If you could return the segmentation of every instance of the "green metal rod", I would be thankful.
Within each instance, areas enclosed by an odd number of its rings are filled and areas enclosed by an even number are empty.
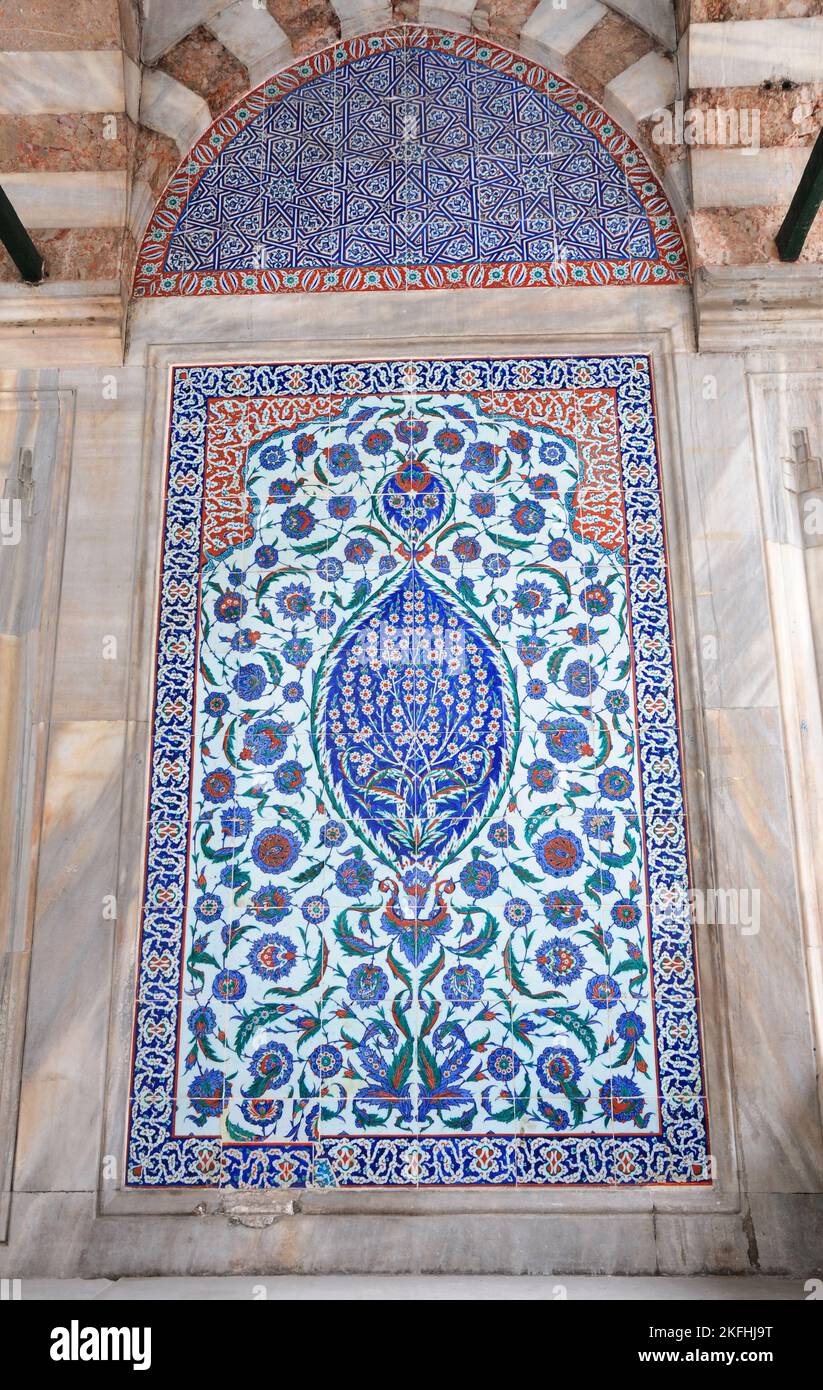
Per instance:
[[[44,266],[43,258],[35,246],[3,189],[0,186],[0,238],[24,281],[35,284],[43,280]]]
[[[819,133],[785,218],[776,237],[776,244],[781,261],[797,261],[823,198],[823,128]]]

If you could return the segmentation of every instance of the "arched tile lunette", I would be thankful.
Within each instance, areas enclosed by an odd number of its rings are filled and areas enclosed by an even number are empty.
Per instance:
[[[207,130],[173,174],[146,231],[135,271],[134,296],[615,283],[679,283],[688,281],[688,262],[674,211],[639,148],[607,113],[569,81],[504,48],[473,36],[410,25],[344,41],[294,63],[244,97]]]

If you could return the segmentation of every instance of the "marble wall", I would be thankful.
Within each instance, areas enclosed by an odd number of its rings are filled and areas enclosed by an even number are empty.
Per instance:
[[[52,368],[17,373],[18,340],[0,337],[3,390],[57,389],[74,408],[62,586],[51,602],[56,628],[31,959],[8,1239],[0,1248],[2,1276],[236,1271],[785,1272],[808,1278],[821,1265],[821,1135],[816,1052],[820,1032],[818,843],[823,752],[817,672],[820,604],[812,594],[818,548],[799,540],[781,464],[795,428],[807,428],[812,455],[823,450],[815,403],[823,355],[821,287],[785,294],[779,314],[738,284],[704,295],[697,342],[692,295],[686,287],[277,297],[138,304],[123,359],[115,339],[94,339],[95,365],[72,365],[72,334],[47,323],[42,330]],[[125,1192],[122,1180],[145,802],[148,722],[169,363],[174,362],[540,353],[645,351],[653,355],[671,556],[695,884],[732,891],[738,921],[702,923],[697,932],[715,1171],[713,1187],[685,1192],[619,1191],[329,1193]],[[793,324],[806,324],[801,349]]]
[[[70,394],[57,388],[52,374],[13,376],[0,371],[0,638],[0,785],[5,829],[0,850],[0,1240],[8,1235],[26,1000],[31,963],[37,863],[50,730],[49,716],[68,482],[72,402]]]

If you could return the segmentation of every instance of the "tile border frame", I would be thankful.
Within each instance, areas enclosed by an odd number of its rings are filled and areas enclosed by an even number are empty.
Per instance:
[[[692,658],[695,615],[689,579],[688,538],[677,400],[673,384],[673,354],[690,348],[690,334],[680,300],[672,299],[669,327],[636,335],[631,324],[607,334],[593,333],[584,316],[581,325],[495,337],[493,331],[456,334],[446,345],[426,334],[423,296],[413,296],[420,308],[418,333],[379,341],[354,333],[314,339],[214,338],[219,347],[158,341],[147,343],[146,418],[153,421],[143,440],[143,506],[137,552],[153,585],[149,603],[135,604],[124,805],[119,861],[120,911],[107,1081],[104,1153],[122,1156],[131,1042],[131,1020],[144,840],[135,848],[122,828],[143,817],[147,775],[148,695],[153,655],[146,637],[154,631],[160,546],[159,510],[171,365],[206,364],[228,359],[242,363],[290,361],[320,355],[329,360],[394,357],[648,354],[652,361],[656,390],[658,441],[666,505],[671,587],[676,618],[675,643],[682,731],[687,729],[701,750],[705,750],[705,727],[696,696],[697,672]],[[740,1202],[727,1012],[725,1008],[721,942],[716,928],[707,928],[698,943],[706,1070],[718,1180],[713,1186],[683,1192],[652,1187],[620,1188],[608,1194],[571,1187],[528,1192],[514,1188],[399,1192],[374,1188],[365,1193],[196,1189],[189,1191],[126,1190],[115,1180],[98,1190],[98,1211],[102,1214],[190,1213],[193,1209],[222,1212],[238,1204],[257,1212],[281,1212],[298,1204],[302,1213],[369,1212],[434,1214],[447,1211],[499,1214],[523,1212],[636,1214],[653,1212],[700,1214],[738,1211]],[[690,811],[692,861],[708,876],[712,859],[705,794],[697,768],[686,768],[686,796]],[[274,302],[272,319],[287,315],[293,300]],[[488,305],[489,321],[496,320],[495,297]]]
[[[164,577],[191,570],[190,550],[175,540],[174,517],[200,511],[186,489],[180,497],[171,482],[191,467],[206,467],[206,437],[197,443],[197,466],[185,436],[190,417],[208,422],[214,395],[228,403],[295,388],[294,375],[306,376],[306,389],[345,391],[354,399],[377,392],[402,392],[408,383],[407,365],[419,377],[415,390],[457,392],[471,389],[464,374],[481,379],[481,390],[614,391],[618,423],[624,437],[622,500],[626,512],[631,630],[638,636],[632,649],[634,679],[640,696],[646,681],[655,684],[655,657],[645,655],[641,636],[657,635],[665,648],[666,681],[675,679],[668,586],[653,599],[641,591],[643,542],[634,526],[656,514],[660,497],[654,386],[650,358],[636,353],[606,356],[351,359],[343,363],[256,364],[247,369],[233,362],[172,369],[172,421],[180,420],[181,438],[171,425],[162,556]],[[656,1039],[656,1075],[659,1075],[663,1099],[658,1127],[647,1134],[526,1133],[517,1136],[529,1167],[556,1144],[561,1155],[565,1181],[524,1183],[542,1187],[604,1186],[585,1177],[592,1164],[602,1165],[611,1148],[632,1153],[646,1179],[615,1176],[605,1186],[682,1187],[705,1184],[707,1179],[694,1169],[709,1130],[696,979],[681,999],[679,981],[668,979],[663,968],[670,951],[682,952],[691,972],[694,934],[692,924],[667,926],[651,906],[650,965],[653,979],[653,1012],[693,1018],[694,1033],[675,1053],[665,1046],[665,1027],[659,1024]],[[641,805],[647,830],[643,867],[653,895],[658,884],[690,881],[678,706],[676,701],[663,714],[646,712],[642,698],[637,705],[636,731],[640,739],[636,773],[642,786]],[[130,1127],[129,1187],[216,1186],[218,1182],[198,1181],[198,1154],[212,1152],[216,1144],[205,1136],[174,1132],[155,1142],[154,1077],[163,1071],[169,1046],[136,1029],[132,1075],[133,1086],[146,1086],[147,1114],[143,1114],[135,1088]],[[175,801],[185,792],[182,784],[168,790],[154,770],[158,749],[181,737],[159,703],[166,679],[187,684],[192,656],[183,664],[167,653],[161,634],[194,625],[197,630],[201,610],[164,592],[161,609],[152,711],[154,745],[149,827],[167,874],[184,874],[191,850],[189,840],[164,851],[156,837],[170,813],[164,804],[167,795]],[[150,957],[167,949],[167,910],[155,904],[144,888],[137,1016],[179,1027],[180,1003],[163,979],[153,984]],[[446,1180],[443,1170],[473,1151],[479,1134],[456,1134],[441,1145],[426,1133],[413,1140],[425,1150],[434,1177],[420,1186],[511,1187],[512,1135],[488,1136],[506,1175]],[[269,1190],[272,1185],[306,1188],[313,1155],[304,1182],[279,1184],[274,1176],[283,1160],[306,1169],[306,1141],[275,1144],[250,1139],[222,1155],[226,1186],[244,1188],[243,1170],[265,1168],[269,1177],[253,1184]],[[357,1149],[363,1167],[353,1185],[374,1188],[373,1164],[394,1150],[386,1135],[346,1136]],[[682,824],[677,852],[657,841],[653,829],[658,814]],[[680,1067],[696,1065],[699,1089],[680,1108],[676,1083]],[[670,777],[653,772],[658,734],[678,773]],[[635,453],[655,480],[631,486],[631,463]],[[349,373],[364,378],[357,392],[346,387]],[[182,737],[179,755],[191,757],[189,732]],[[406,1188],[393,1160],[391,1185]],[[320,1158],[327,1151],[322,1135],[315,1151]],[[637,556],[641,573],[634,574],[632,556]],[[176,943],[175,974],[182,967]],[[144,1162],[155,1176],[142,1176]]]

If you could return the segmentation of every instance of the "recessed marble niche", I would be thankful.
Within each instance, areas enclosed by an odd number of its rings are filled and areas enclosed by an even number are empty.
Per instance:
[[[666,560],[649,359],[642,356],[176,367],[173,372],[145,890],[139,970],[127,1185],[236,1187],[701,1185],[710,1181]]]

